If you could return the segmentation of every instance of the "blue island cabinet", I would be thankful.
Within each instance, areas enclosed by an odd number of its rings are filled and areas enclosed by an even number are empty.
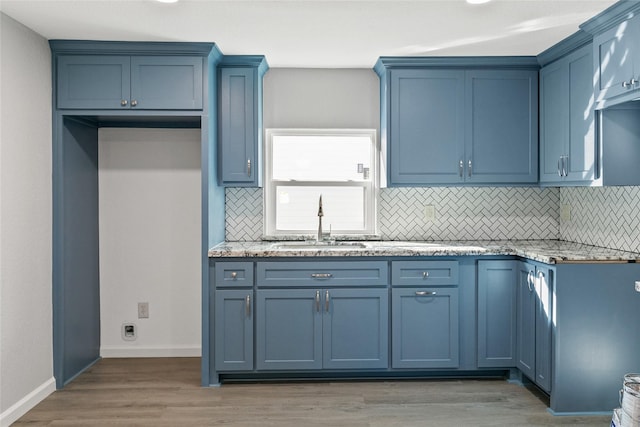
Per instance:
[[[57,109],[100,109],[109,110],[113,109],[190,110],[201,110],[203,106],[203,56],[180,56],[174,55],[152,56],[141,55],[137,56],[115,55],[59,55],[57,59]]]
[[[388,289],[266,289],[257,291],[257,370],[300,370],[369,369],[388,368]]]

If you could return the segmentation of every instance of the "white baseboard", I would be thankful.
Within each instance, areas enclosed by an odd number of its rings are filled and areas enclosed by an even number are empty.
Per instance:
[[[52,393],[56,390],[55,378],[52,377],[6,410],[0,414],[0,427],[7,427],[16,421]]]
[[[100,356],[103,358],[120,358],[153,357],[201,357],[201,346],[170,347],[161,347],[149,346],[145,347],[139,346],[102,346],[100,350]]]

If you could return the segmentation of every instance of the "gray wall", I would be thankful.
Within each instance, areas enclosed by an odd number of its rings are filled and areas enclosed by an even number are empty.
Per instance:
[[[0,99],[2,104],[0,110],[0,303],[0,426],[8,425],[54,390],[52,343],[52,176],[51,60],[49,46],[45,39],[6,15],[0,12]]]
[[[362,128],[377,129],[379,135],[379,79],[373,70],[363,69],[301,69],[275,68],[268,71],[264,78],[264,128]]]

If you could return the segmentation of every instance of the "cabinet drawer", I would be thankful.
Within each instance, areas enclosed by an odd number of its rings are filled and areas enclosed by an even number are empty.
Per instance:
[[[429,286],[458,285],[458,261],[396,261],[392,263],[392,286]]]
[[[217,262],[214,266],[215,287],[219,288],[223,287],[228,288],[252,287],[254,283],[253,268],[253,262]]]
[[[257,262],[257,286],[262,287],[301,287],[311,286],[316,287],[339,286],[386,286],[388,282],[388,264],[383,261],[360,262],[356,261],[340,261],[336,262]]]

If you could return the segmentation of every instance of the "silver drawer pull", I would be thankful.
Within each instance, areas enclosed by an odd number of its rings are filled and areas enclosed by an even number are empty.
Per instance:
[[[316,311],[317,312],[321,311],[320,310],[320,292],[321,291],[317,290],[315,295]]]
[[[311,276],[312,278],[317,279],[328,279],[332,277],[332,274],[330,273],[312,273]]]
[[[421,273],[423,274],[422,275],[423,279],[427,279],[429,277],[429,273],[425,271]]]
[[[330,301],[330,297],[329,290],[326,290],[325,299],[325,312],[329,312]]]
[[[436,292],[434,291],[416,291],[415,294],[417,296],[431,296],[436,295]]]
[[[235,280],[236,278],[237,280],[237,272],[233,271],[235,272],[231,272],[231,279]]]
[[[245,300],[246,308],[246,313],[247,317],[250,317],[251,315],[251,299],[250,295],[247,295]]]

